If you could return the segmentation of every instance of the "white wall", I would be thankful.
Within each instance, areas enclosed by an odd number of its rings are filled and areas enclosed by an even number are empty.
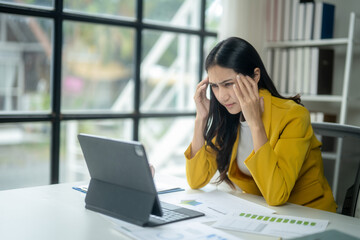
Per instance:
[[[222,0],[223,8],[223,13],[221,21],[220,28],[218,32],[220,40],[233,36],[241,37],[251,43],[257,50],[264,60],[264,58],[265,28],[266,18],[265,20],[266,1],[262,0]]]

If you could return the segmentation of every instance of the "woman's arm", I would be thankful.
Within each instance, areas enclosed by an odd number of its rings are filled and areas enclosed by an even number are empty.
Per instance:
[[[209,113],[210,100],[206,97],[206,89],[208,85],[209,81],[209,78],[207,77],[198,84],[196,90],[194,97],[194,99],[196,106],[196,115],[193,138],[191,144],[191,158],[193,158],[197,152],[201,149],[205,142],[205,140],[203,134],[204,130],[206,126],[206,123]]]
[[[187,180],[191,188],[200,188],[206,185],[211,179],[215,173],[217,169],[216,160],[216,155],[210,148],[205,145],[205,140],[203,135],[209,113],[210,102],[206,95],[206,89],[209,82],[209,78],[207,77],[198,84],[195,92],[194,99],[196,106],[196,114],[193,138],[191,144],[185,152],[186,164],[186,168]]]
[[[254,151],[256,152],[268,141],[264,125],[262,121],[262,115],[264,111],[264,102],[263,98],[259,96],[258,83],[260,76],[260,71],[257,67],[254,71],[254,79],[248,76],[245,76],[239,73],[236,78],[238,84],[234,84],[234,91],[238,99],[241,106],[241,111],[250,128],[252,136],[253,141]]]
[[[205,140],[203,134],[206,124],[206,119],[205,121],[202,119],[196,118],[195,121],[194,131],[193,138],[191,144],[191,149],[190,158],[193,158],[198,151],[204,146],[205,142]]]
[[[191,146],[185,151],[186,165],[186,174],[188,183],[191,188],[196,189],[200,188],[208,184],[214,175],[217,170],[216,155],[215,151],[208,146],[203,145],[200,150],[196,153],[194,157],[190,157]]]

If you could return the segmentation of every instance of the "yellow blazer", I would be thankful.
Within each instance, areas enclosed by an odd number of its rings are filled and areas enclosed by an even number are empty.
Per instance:
[[[260,90],[259,94],[264,98],[264,112],[262,118],[265,128],[268,140],[256,153],[254,151],[246,158],[245,163],[252,175],[252,177],[247,176],[240,171],[236,160],[239,137],[239,132],[233,147],[228,174],[229,179],[241,189],[247,193],[263,196],[269,205],[281,205],[288,202],[328,211],[335,212],[337,207],[333,197],[331,189],[323,173],[323,165],[320,148],[321,144],[314,135],[310,120],[310,116],[308,110],[300,105],[291,100],[286,100],[274,97],[266,90]],[[216,156],[216,152],[209,147],[204,145],[191,160],[191,146],[185,151],[187,180],[190,187],[196,189],[207,185],[217,170]]]

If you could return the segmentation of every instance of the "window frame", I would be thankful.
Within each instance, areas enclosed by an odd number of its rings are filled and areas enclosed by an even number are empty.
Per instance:
[[[63,10],[63,0],[55,0],[53,9],[48,9],[24,6],[20,6],[3,3],[0,3],[0,13],[21,15],[22,16],[40,17],[53,20],[53,49],[51,79],[52,86],[50,91],[51,97],[51,112],[46,114],[38,113],[31,114],[29,113],[4,114],[0,113],[0,123],[51,122],[50,162],[50,184],[54,184],[59,183],[60,169],[60,143],[61,125],[62,121],[77,120],[131,119],[133,122],[133,140],[139,140],[139,123],[142,118],[167,118],[195,116],[195,112],[180,111],[163,113],[159,112],[153,113],[149,112],[143,113],[140,110],[140,103],[141,83],[140,85],[142,34],[143,30],[156,30],[166,32],[179,33],[198,36],[200,40],[199,49],[199,62],[204,63],[204,42],[206,37],[217,37],[217,33],[205,30],[205,20],[206,0],[201,0],[200,7],[200,28],[196,30],[178,27],[157,25],[143,22],[143,0],[136,0],[136,20],[129,20],[87,15],[86,14],[65,12]],[[126,27],[133,28],[135,33],[134,82],[135,80],[134,110],[132,113],[83,113],[64,113],[61,111],[62,51],[63,27],[63,22],[68,20],[80,22],[100,24],[108,26]],[[200,82],[203,75],[203,66],[199,63],[198,76]]]

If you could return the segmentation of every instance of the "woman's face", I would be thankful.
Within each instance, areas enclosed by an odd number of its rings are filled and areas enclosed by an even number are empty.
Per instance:
[[[239,102],[236,96],[234,91],[233,86],[236,82],[236,78],[237,74],[234,70],[229,68],[225,68],[215,65],[208,69],[209,84],[218,102],[226,108],[230,114],[236,114],[241,112],[241,107]]]

